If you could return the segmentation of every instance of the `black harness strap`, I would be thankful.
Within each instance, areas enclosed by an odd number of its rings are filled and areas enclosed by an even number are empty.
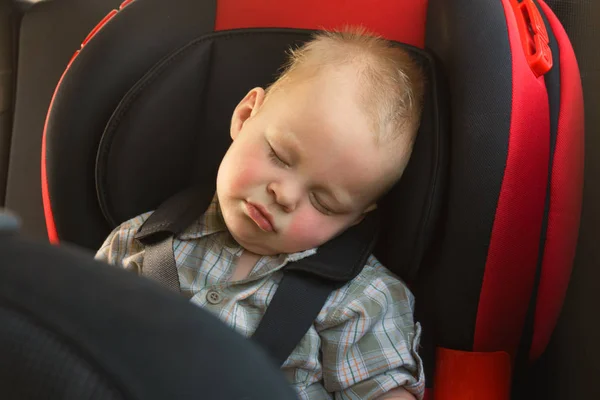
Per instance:
[[[142,271],[142,275],[147,277],[176,292],[180,292],[180,284],[174,255],[173,242],[174,236],[170,234],[165,238],[154,243],[146,245],[145,250],[144,263]]]
[[[309,329],[331,293],[356,277],[362,270],[375,244],[378,229],[377,217],[372,212],[362,222],[320,247],[316,254],[288,264],[283,270],[284,276],[252,338],[264,348],[279,365],[283,364]],[[201,187],[187,190],[178,194],[161,205],[142,226],[136,236],[146,247],[142,274],[174,290],[179,291],[179,283],[173,249],[173,238],[195,221],[206,211],[214,194],[214,188]]]
[[[279,367],[283,364],[307,332],[319,313],[329,296],[335,288],[330,281],[324,281],[313,275],[297,271],[286,271],[264,315],[252,337],[254,341],[267,351]]]
[[[147,277],[176,292],[180,292],[180,284],[174,255],[173,242],[174,237],[179,234],[194,221],[202,215],[208,207],[214,194],[214,187],[195,187],[179,193],[166,201],[150,216],[135,236],[145,247],[144,263],[142,269],[142,275]]]

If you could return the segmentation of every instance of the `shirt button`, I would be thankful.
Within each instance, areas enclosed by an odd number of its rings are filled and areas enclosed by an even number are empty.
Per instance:
[[[206,298],[209,303],[215,305],[220,303],[223,299],[222,295],[216,291],[212,290],[210,290],[207,294]]]

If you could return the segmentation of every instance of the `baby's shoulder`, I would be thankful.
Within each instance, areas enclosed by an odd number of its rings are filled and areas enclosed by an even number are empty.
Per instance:
[[[369,310],[369,313],[378,314],[385,314],[390,308],[397,309],[412,310],[414,305],[414,296],[406,284],[398,277],[380,263],[375,256],[371,255],[359,275],[331,294],[322,311],[321,317],[325,319],[337,319],[349,313],[355,314],[353,310]]]
[[[139,229],[153,212],[147,212],[124,222],[113,230],[105,240],[101,247],[96,254],[95,258],[112,264],[123,264],[133,255],[138,255],[140,258],[143,253],[143,245],[135,239],[135,235]]]
[[[138,231],[140,227],[144,224],[153,213],[155,211],[150,211],[139,215],[124,222],[120,225],[114,230],[113,234],[120,234],[133,232]]]
[[[403,280],[393,273],[380,262],[374,255],[370,255],[362,271],[351,281],[346,285],[351,292],[358,291],[364,291],[365,289],[390,291],[394,295],[400,294],[402,298],[412,297],[412,294]]]

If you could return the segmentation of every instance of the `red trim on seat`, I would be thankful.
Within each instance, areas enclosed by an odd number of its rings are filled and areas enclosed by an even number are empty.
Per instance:
[[[584,119],[583,96],[579,71],[574,51],[564,30],[559,21],[548,6],[540,1],[541,6],[549,21],[558,43],[560,54],[560,110],[557,137],[552,169],[550,207],[546,241],[534,323],[534,333],[530,353],[531,360],[537,359],[547,346],[557,321],[565,296],[574,259],[581,213],[584,165]]]
[[[548,174],[549,148],[549,110],[548,99],[543,77],[536,78],[526,60],[512,7],[509,0],[503,0],[512,54],[512,107],[511,124],[505,172],[499,197],[488,253],[476,320],[473,351],[507,351],[512,357],[516,354],[530,298],[538,258],[541,227],[543,216]]]
[[[78,55],[80,51],[76,51],[69,62],[58,83],[52,97],[44,126],[42,139],[41,162],[41,173],[42,195],[43,204],[46,226],[50,243],[55,244],[59,244],[59,239],[51,204],[48,179],[47,166],[47,131],[50,115],[57,93],[64,78],[67,72]]]
[[[482,353],[458,351],[441,348],[436,350],[436,372],[434,380],[434,400],[510,400],[511,375],[511,358],[506,352],[498,352]]]
[[[98,23],[86,37],[83,42],[82,41],[81,47],[85,46],[114,16],[116,16],[119,11],[120,10],[113,9]]]
[[[433,394],[433,390],[431,389],[425,389],[423,400],[434,400]]]
[[[120,10],[111,10],[90,32],[81,44],[80,50],[76,51],[70,60],[57,84],[50,103],[47,114],[44,126],[42,139],[41,162],[42,196],[45,219],[49,241],[53,244],[59,244],[59,239],[55,220],[52,209],[50,195],[47,170],[46,148],[47,134],[47,129],[51,111],[58,91],[63,80],[72,64],[79,54],[81,50],[119,11],[135,0],[126,0],[121,5]]]
[[[268,28],[327,29],[336,28],[346,25],[363,25],[386,38],[420,47],[424,47],[425,31],[425,23],[428,0],[413,0],[409,1],[387,0],[370,0],[366,2],[362,0],[309,0],[297,1],[265,0],[218,0],[215,27],[215,31],[246,28]]]

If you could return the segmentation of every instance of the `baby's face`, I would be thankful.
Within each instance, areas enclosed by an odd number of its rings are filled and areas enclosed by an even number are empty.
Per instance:
[[[393,163],[375,141],[371,125],[355,103],[354,87],[340,76],[327,79],[316,78],[307,82],[293,84],[292,88],[273,93],[263,104],[264,92],[259,88],[253,89],[234,111],[231,131],[233,142],[218,169],[217,192],[226,225],[237,242],[247,250],[264,255],[298,252],[319,246],[359,221],[373,205],[375,197],[386,183]]]

